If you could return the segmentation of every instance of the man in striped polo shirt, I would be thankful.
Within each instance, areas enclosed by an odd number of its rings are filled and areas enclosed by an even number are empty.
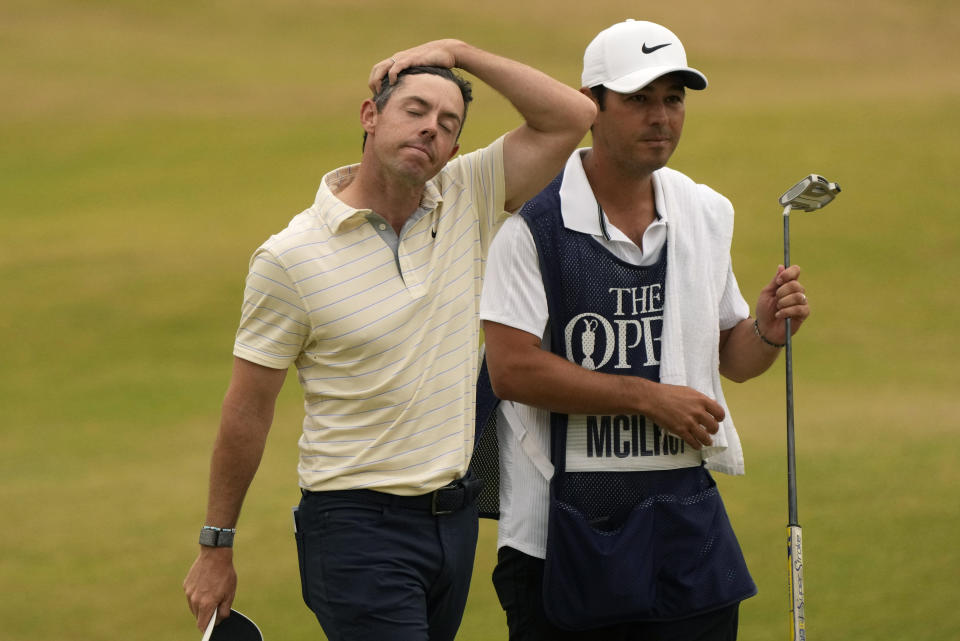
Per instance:
[[[303,497],[297,513],[297,539],[304,599],[330,639],[454,639],[466,600],[476,543],[476,482],[467,475],[474,437],[475,384],[478,367],[478,309],[486,250],[503,213],[515,210],[547,183],[582,138],[596,113],[592,100],[534,69],[455,40],[439,40],[397,53],[373,66],[369,81],[375,95],[360,106],[364,145],[360,163],[327,173],[312,205],[262,245],[251,259],[231,378],[212,459],[207,513],[198,557],[184,582],[188,602],[201,630],[215,612],[227,616],[237,587],[231,546],[245,492],[256,472],[287,368],[295,364],[304,394],[304,417],[298,470]],[[455,158],[470,96],[470,85],[451,71],[463,68],[511,101],[525,122],[484,148]]]

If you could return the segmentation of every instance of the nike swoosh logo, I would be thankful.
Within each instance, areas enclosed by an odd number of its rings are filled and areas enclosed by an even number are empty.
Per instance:
[[[644,43],[642,46],[642,53],[647,54],[652,53],[658,50],[668,46],[673,43],[667,43],[650,47],[649,47]]]

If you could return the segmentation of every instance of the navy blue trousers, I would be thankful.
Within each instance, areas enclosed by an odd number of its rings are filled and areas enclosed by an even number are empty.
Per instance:
[[[498,562],[493,574],[493,580],[501,605],[506,612],[510,641],[735,641],[737,637],[739,604],[685,619],[666,622],[647,622],[627,623],[584,631],[570,631],[556,627],[548,620],[543,607],[543,579],[544,561],[504,546],[498,552]]]
[[[408,507],[401,500],[370,501],[371,492],[305,493],[299,506],[297,538],[303,597],[306,604],[315,614],[329,640],[453,641],[459,627],[466,602],[474,560],[478,530],[477,509],[473,501],[453,513],[434,516],[429,510]]]

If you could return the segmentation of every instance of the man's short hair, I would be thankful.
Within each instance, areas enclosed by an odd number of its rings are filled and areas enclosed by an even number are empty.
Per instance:
[[[461,121],[460,129],[457,133],[457,141],[463,128],[466,118],[468,106],[472,99],[472,87],[471,83],[448,68],[432,66],[412,66],[404,69],[398,74],[396,82],[391,85],[389,81],[389,75],[384,75],[380,89],[373,97],[373,101],[379,113],[384,109],[391,95],[401,83],[403,77],[408,75],[427,74],[439,76],[455,83],[460,90],[464,106],[464,110]],[[364,131],[363,140],[363,146],[365,146],[368,134]]]

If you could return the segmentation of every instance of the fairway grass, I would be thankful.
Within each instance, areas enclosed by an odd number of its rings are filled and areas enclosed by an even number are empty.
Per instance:
[[[0,459],[0,637],[5,641],[172,641],[196,637],[180,585],[194,557],[204,511],[208,462],[227,381],[247,262],[254,248],[311,203],[322,173],[359,157],[358,110],[370,64],[418,41],[450,34],[530,63],[576,85],[582,49],[596,31],[626,16],[622,2],[493,2],[462,7],[426,0],[414,8],[393,2],[144,2],[13,0],[0,7],[0,141],[0,280],[3,284]],[[957,281],[960,239],[955,192],[960,155],[960,75],[951,60],[960,23],[957,3],[911,2],[775,4],[743,0],[718,5],[682,0],[633,17],[662,21],[683,37],[691,63],[710,78],[710,90],[688,94],[685,138],[672,164],[730,197],[737,209],[733,259],[741,288],[751,305],[782,259],[779,194],[807,173],[820,172],[844,188],[830,209],[792,218],[792,248],[814,311],[794,342],[799,510],[805,538],[808,632],[814,641],[941,641],[960,638],[958,578],[960,388]],[[760,594],[742,605],[740,641],[782,639],[788,636],[783,362],[755,382],[724,385],[745,448],[747,476],[717,478]],[[283,390],[263,463],[244,506],[235,553],[241,582],[235,607],[256,619],[269,641],[317,640],[320,628],[302,602],[289,509],[298,499],[295,470],[302,409],[294,375]],[[505,622],[489,578],[495,561],[495,523],[483,521],[472,590],[459,640],[505,639]],[[518,123],[508,104],[480,83],[461,143],[470,151]]]

